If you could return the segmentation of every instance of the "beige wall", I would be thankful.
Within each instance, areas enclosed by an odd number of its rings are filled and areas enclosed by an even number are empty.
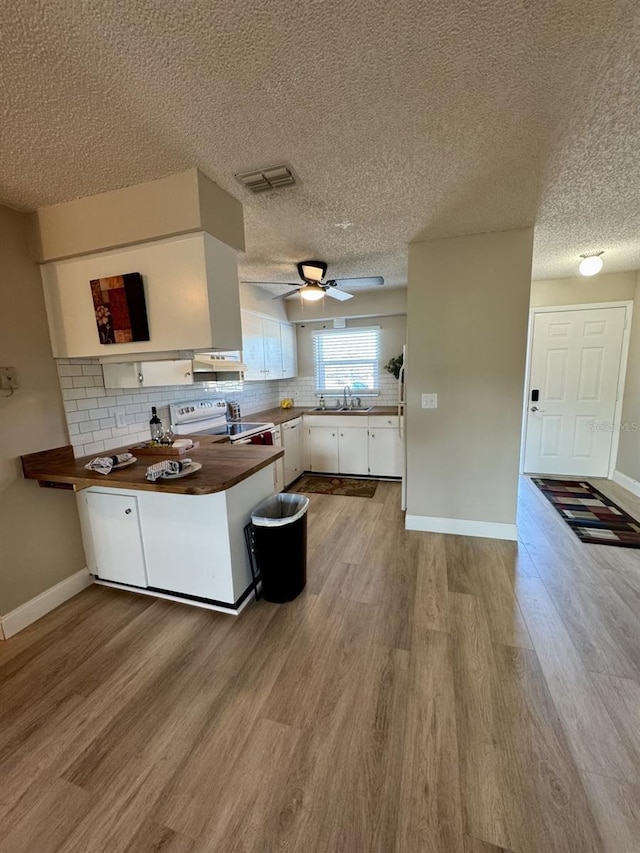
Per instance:
[[[398,316],[351,319],[347,319],[347,328],[379,326],[381,331],[380,336],[380,360],[381,368],[392,357],[402,354],[402,348],[406,341],[406,334],[407,318],[403,315]],[[298,376],[303,377],[314,376],[313,343],[313,331],[325,328],[332,328],[332,322],[311,322],[313,323],[297,324],[298,362]]]
[[[40,209],[31,218],[33,256],[39,261],[47,261],[82,255],[200,230],[204,230],[236,249],[245,250],[242,204],[194,168],[165,178]]]
[[[285,304],[287,315],[292,322],[309,322],[344,317],[374,317],[407,314],[407,288],[395,288],[386,290],[382,287],[378,290],[357,292],[353,299],[346,301],[340,301],[327,297],[317,302],[306,302],[299,298],[282,300]]]
[[[532,228],[412,244],[409,248],[407,406],[407,513],[415,516],[511,524],[515,522],[533,235]],[[422,410],[421,393],[438,393],[438,409]]]
[[[618,456],[616,464],[616,470],[640,482],[640,273],[634,273],[636,280],[627,369],[621,418],[621,422],[624,426],[620,433]]]
[[[620,272],[611,274],[602,273],[593,277],[576,276],[568,278],[536,281],[532,282],[530,303],[532,307],[543,307],[561,305],[572,305],[627,300],[632,300],[635,294],[636,278],[636,272]]]
[[[10,398],[0,393],[0,613],[7,613],[85,566],[74,494],[66,491],[42,489],[35,482],[22,479],[19,455],[68,444],[57,373],[52,356],[38,267],[28,258],[26,216],[0,206],[0,365],[15,366],[21,387]]]
[[[281,321],[287,321],[287,315],[284,304],[284,300],[273,299],[273,294],[257,286],[245,283],[240,283],[240,303],[241,309],[260,313],[271,316]]]

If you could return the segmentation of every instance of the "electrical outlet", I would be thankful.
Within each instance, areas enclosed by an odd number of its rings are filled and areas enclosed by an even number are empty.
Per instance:
[[[16,372],[14,367],[0,367],[0,390],[13,390],[19,388],[19,384],[17,379]]]
[[[423,409],[434,409],[438,407],[437,393],[426,393],[421,395],[421,405]]]
[[[115,420],[116,428],[126,428],[127,426],[126,420],[126,416],[125,412],[121,411],[115,411]]]

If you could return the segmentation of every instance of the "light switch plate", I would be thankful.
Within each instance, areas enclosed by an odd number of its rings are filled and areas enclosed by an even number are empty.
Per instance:
[[[115,411],[115,420],[116,428],[127,428],[126,416],[125,411]]]
[[[423,409],[433,409],[438,408],[437,393],[426,393],[421,395],[421,405]]]

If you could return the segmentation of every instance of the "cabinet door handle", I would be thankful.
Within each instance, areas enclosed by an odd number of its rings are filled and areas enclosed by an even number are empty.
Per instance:
[[[125,514],[131,514],[132,511],[131,508],[127,508],[125,511]]]

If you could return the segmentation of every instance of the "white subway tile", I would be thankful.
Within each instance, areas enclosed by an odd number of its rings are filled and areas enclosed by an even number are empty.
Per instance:
[[[75,400],[82,399],[86,398],[86,390],[83,388],[74,388],[72,389],[63,389],[62,394],[64,400]]]
[[[98,441],[112,437],[112,432],[111,427],[107,429],[103,429],[93,432],[93,437],[94,441]]]
[[[90,418],[93,422],[99,420],[105,416],[107,410],[99,408],[90,410]]]
[[[89,413],[85,411],[78,411],[76,412],[71,412],[67,413],[67,422],[68,424],[84,422],[89,420]]]
[[[66,365],[59,365],[58,367],[59,377],[76,377],[82,375],[82,367],[78,365],[73,365],[70,364]]]
[[[105,446],[104,441],[101,440],[90,443],[84,445],[84,455],[89,455],[102,452],[105,450]]]
[[[100,420],[99,423],[101,429],[111,428],[115,428],[115,417],[109,417]]]
[[[77,401],[77,406],[78,410],[89,410],[94,409],[98,407],[97,400],[96,398],[88,398],[86,399]]]
[[[67,427],[69,436],[75,436],[79,434],[80,432],[80,425],[78,424],[68,424]]]
[[[92,433],[96,426],[96,421],[86,421],[79,425],[81,434],[85,434],[88,433]],[[92,439],[88,437],[84,439],[89,442]]]
[[[60,377],[60,386],[62,389],[73,388],[73,377]]]
[[[78,406],[75,400],[65,401],[63,404],[65,412],[72,412],[78,410]]]
[[[84,376],[75,376],[73,379],[74,387],[79,388],[85,388],[89,387],[94,388],[93,378]]]
[[[82,374],[86,376],[97,376],[102,377],[102,367],[98,364],[87,364],[82,366]]]

